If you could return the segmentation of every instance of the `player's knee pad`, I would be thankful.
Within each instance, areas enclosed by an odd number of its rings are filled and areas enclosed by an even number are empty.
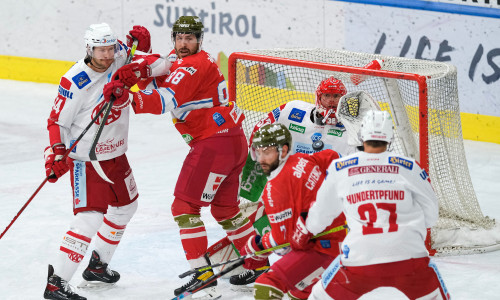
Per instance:
[[[103,221],[103,213],[95,211],[84,211],[86,212],[81,212],[75,215],[75,217],[72,222],[70,226],[70,231],[80,235],[86,236],[86,237],[90,238],[94,236],[101,225]]]
[[[279,300],[283,298],[286,291],[286,287],[282,281],[276,275],[272,270],[259,276],[256,280],[254,284],[254,295],[255,299],[264,300]]]
[[[127,225],[137,210],[138,206],[138,201],[135,201],[127,205],[118,207],[112,206],[109,207],[106,214],[105,213],[105,218],[109,221],[117,225]]]

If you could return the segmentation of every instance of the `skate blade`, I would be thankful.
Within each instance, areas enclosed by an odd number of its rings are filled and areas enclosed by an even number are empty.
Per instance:
[[[210,287],[201,290],[191,295],[191,299],[200,300],[213,300],[220,299],[222,295],[218,293],[216,287]]]
[[[115,287],[117,283],[106,283],[98,281],[89,281],[83,280],[78,286],[77,284],[77,288],[84,290],[88,290],[99,291],[108,290]]]
[[[231,290],[237,292],[253,293],[254,282],[246,285],[231,285]]]

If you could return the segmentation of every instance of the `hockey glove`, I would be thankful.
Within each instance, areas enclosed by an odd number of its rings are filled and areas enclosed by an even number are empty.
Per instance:
[[[129,90],[125,88],[124,84],[120,80],[115,80],[108,83],[104,86],[103,91],[104,101],[107,102],[111,101],[111,97],[113,94],[116,99],[113,103],[113,109],[122,109],[126,107],[130,102],[129,98],[130,92]]]
[[[119,80],[127,87],[131,87],[135,85],[140,79],[147,78],[151,76],[151,67],[147,63],[147,61],[141,59],[137,61],[127,65],[123,66],[116,71],[114,78]]]
[[[251,270],[259,268],[267,265],[267,259],[273,252],[268,252],[260,255],[252,256],[245,259],[244,268]],[[246,244],[244,248],[245,255],[254,253],[265,249],[262,243],[262,237],[259,235],[255,235],[250,237]]]
[[[272,235],[272,232],[267,232],[262,238],[262,244],[265,249],[267,249],[278,246],[278,243],[277,243]],[[292,249],[288,246],[286,247],[280,248],[273,251],[276,255],[282,256],[290,252],[291,250]]]
[[[295,230],[290,244],[291,244],[292,249],[296,251],[298,250],[302,250],[303,251],[308,250],[314,247],[314,243],[311,239],[313,235],[313,234],[308,231],[305,225],[305,221],[303,217],[301,216],[300,215],[297,221]]]
[[[133,29],[129,31],[129,35],[126,36],[127,41],[127,45],[130,49],[131,48],[133,43],[133,39],[137,39],[138,43],[136,50],[147,53],[151,53],[152,52],[151,43],[151,37],[149,32],[145,27],[138,25],[134,26],[133,25]]]
[[[64,144],[55,144],[53,147],[47,146],[44,152],[45,165],[46,175],[48,177],[48,181],[52,183],[56,182],[60,177],[66,173],[69,169],[68,165],[66,164],[66,160],[62,160],[63,157],[67,150]]]

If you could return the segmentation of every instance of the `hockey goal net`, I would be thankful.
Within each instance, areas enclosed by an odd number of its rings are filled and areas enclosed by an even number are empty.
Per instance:
[[[457,86],[456,67],[445,63],[327,49],[272,49],[233,53],[229,59],[229,95],[245,113],[246,117],[243,126],[248,138],[256,123],[269,112],[281,105],[293,100],[301,100],[314,103],[316,87],[321,80],[331,76],[341,79],[349,92],[362,90],[373,96],[382,109],[390,112],[395,123],[395,138],[390,149],[394,152],[415,158],[430,175],[434,189],[439,198],[440,216],[437,225],[430,230],[427,246],[432,254],[458,254],[475,253],[500,249],[500,238],[493,233],[498,230],[494,220],[484,216],[479,206],[471,181],[464,151]],[[384,61],[382,70],[371,70],[362,67],[376,59]],[[359,78],[365,79],[359,84]]]

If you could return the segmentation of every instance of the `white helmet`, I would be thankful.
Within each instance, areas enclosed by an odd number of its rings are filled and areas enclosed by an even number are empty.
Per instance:
[[[361,126],[360,133],[360,137],[363,142],[371,140],[380,141],[391,143],[394,135],[393,130],[393,123],[391,115],[386,111],[378,111],[370,110],[364,117]]]
[[[84,38],[86,45],[88,55],[92,56],[94,47],[106,46],[115,45],[115,48],[118,44],[118,40],[117,37],[114,33],[109,25],[105,23],[99,24],[93,24],[88,27],[85,34]]]

